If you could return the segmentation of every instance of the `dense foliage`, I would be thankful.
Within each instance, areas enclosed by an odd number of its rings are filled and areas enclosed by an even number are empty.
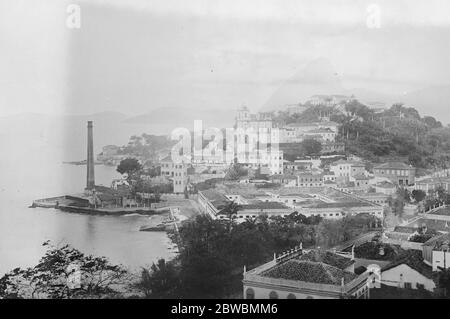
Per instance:
[[[127,272],[121,265],[113,265],[105,257],[96,257],[89,255],[85,255],[79,251],[67,245],[60,247],[51,246],[48,241],[43,244],[48,248],[45,254],[36,266],[25,269],[17,268],[6,274],[0,278],[0,298],[49,298],[53,299],[70,298],[109,298],[118,296],[120,287],[124,285],[128,279]]]
[[[142,166],[136,158],[126,158],[119,163],[116,170],[121,174],[127,174],[127,177],[129,180],[133,178],[137,178],[139,176],[137,176],[140,172],[142,170]]]
[[[311,106],[300,114],[293,114],[283,111],[274,114],[275,123],[280,126],[296,122],[301,123],[317,122],[325,117],[340,124],[340,128],[337,140],[345,143],[347,153],[356,155],[375,162],[381,162],[387,159],[397,159],[411,164],[420,168],[447,168],[450,161],[450,128],[443,127],[441,123],[431,116],[421,117],[417,110],[411,107],[406,107],[401,104],[394,104],[390,108],[380,112],[370,108],[356,100],[352,100],[343,105],[344,113],[334,107],[320,106]],[[291,154],[292,149],[287,149],[287,153]]]
[[[242,287],[242,275],[243,265],[252,268],[273,258],[273,253],[279,253],[296,246],[302,243],[304,247],[320,245],[324,247],[350,239],[376,226],[377,222],[372,216],[350,216],[338,221],[328,221],[318,217],[307,217],[296,212],[285,218],[277,217],[270,218],[262,216],[256,220],[251,220],[230,226],[230,220],[213,220],[205,215],[201,215],[183,224],[177,236],[172,235],[173,240],[181,243],[180,252],[176,259],[169,263],[176,269],[170,273],[176,275],[177,279],[166,279],[177,288],[171,291],[172,296],[179,298],[214,298],[235,297],[239,295]],[[159,268],[147,273],[143,272],[143,277],[150,276],[160,277],[163,272]],[[150,289],[155,295],[157,290],[161,289],[163,294],[167,293],[167,285],[160,289],[158,285]],[[236,211],[235,207],[229,207],[230,217]],[[146,278],[145,282],[149,283],[152,279]],[[152,298],[147,289],[146,296]]]

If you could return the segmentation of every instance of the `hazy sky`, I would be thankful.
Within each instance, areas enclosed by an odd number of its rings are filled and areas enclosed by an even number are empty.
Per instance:
[[[233,0],[107,0],[72,1],[50,0],[0,0],[0,115],[26,112],[83,114],[104,111],[118,111],[129,114],[139,114],[160,107],[213,108],[235,108],[244,103],[256,110],[266,102],[277,88],[312,61],[322,57],[329,60],[346,88],[365,88],[395,95],[429,86],[450,85],[450,5],[450,1],[408,0],[365,1]],[[66,28],[67,4],[79,4],[81,9],[81,29]],[[380,28],[367,28],[368,6],[374,3],[380,8]]]

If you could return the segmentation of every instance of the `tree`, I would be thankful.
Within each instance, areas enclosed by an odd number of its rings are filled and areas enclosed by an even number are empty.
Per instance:
[[[320,142],[314,139],[306,139],[301,142],[301,146],[302,150],[305,155],[311,155],[318,154],[321,152],[322,148],[322,146]]]
[[[156,299],[165,299],[177,297],[177,291],[179,288],[179,279],[178,272],[173,263],[167,262],[163,259],[159,259],[157,263],[153,263],[150,269],[151,270],[144,268],[141,273],[141,277],[139,281],[135,286],[135,287],[144,294],[145,298]]]
[[[141,171],[142,167],[138,160],[134,158],[126,158],[120,162],[116,170],[121,174],[127,174],[127,179],[130,180],[139,172]]]
[[[397,190],[397,197],[405,202],[409,203],[411,200],[411,194],[407,188],[402,188],[402,187]]]
[[[403,197],[395,196],[397,197],[393,198],[391,197],[389,200],[389,204],[393,213],[396,215],[401,217],[403,215],[405,203]]]
[[[412,192],[412,196],[413,198],[417,203],[420,202],[426,198],[426,193],[424,191],[420,190],[413,190]]]
[[[245,176],[247,175],[248,171],[239,164],[235,163],[230,166],[225,176],[225,180],[239,180],[240,177]]]
[[[240,204],[239,206],[236,202],[233,201],[229,203],[226,206],[221,209],[219,213],[221,214],[225,214],[228,218],[229,222],[229,231],[231,232],[233,220],[237,217],[237,214],[240,208]]]
[[[45,298],[53,299],[70,298],[92,298],[115,297],[120,295],[118,288],[125,283],[128,278],[128,272],[121,266],[112,264],[104,257],[95,257],[91,255],[87,256],[75,249],[67,245],[60,247],[51,246],[50,242],[46,242],[42,245],[48,247],[47,251],[36,266],[25,269],[17,268],[0,278],[0,298],[36,298],[40,299]]]

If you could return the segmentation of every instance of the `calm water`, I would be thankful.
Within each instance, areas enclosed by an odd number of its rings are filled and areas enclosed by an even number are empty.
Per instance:
[[[67,157],[67,145],[62,146],[54,142],[53,136],[41,136],[34,134],[28,138],[25,134],[12,139],[7,135],[0,135],[0,144],[2,151],[0,158],[1,175],[0,184],[0,274],[18,266],[22,267],[34,265],[44,253],[42,243],[48,239],[56,243],[68,243],[83,252],[107,257],[115,263],[121,263],[133,269],[150,264],[158,258],[170,258],[174,253],[173,246],[165,233],[138,232],[139,227],[148,223],[148,217],[138,216],[107,217],[101,216],[91,216],[61,212],[53,209],[28,208],[33,199],[61,195],[68,193],[79,192],[85,188],[86,167],[61,164]],[[119,176],[113,167],[95,166],[96,184],[109,185],[112,178]]]

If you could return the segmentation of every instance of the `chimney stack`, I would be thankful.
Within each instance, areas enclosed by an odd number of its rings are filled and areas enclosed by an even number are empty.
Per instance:
[[[87,129],[88,127],[87,136],[87,175],[86,190],[90,190],[94,189],[95,185],[94,164],[93,143],[93,123],[92,121],[88,121]]]

